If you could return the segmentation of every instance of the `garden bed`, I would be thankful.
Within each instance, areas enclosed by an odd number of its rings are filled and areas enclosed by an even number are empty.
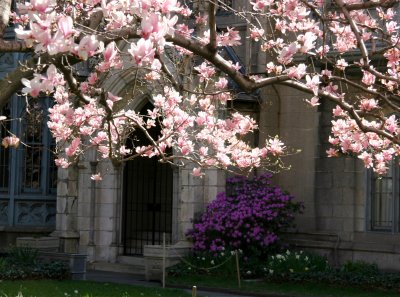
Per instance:
[[[47,260],[40,259],[38,250],[27,247],[14,247],[9,249],[8,253],[0,257],[0,281],[5,280],[43,279],[64,279],[70,277],[69,269],[63,262],[46,259]]]

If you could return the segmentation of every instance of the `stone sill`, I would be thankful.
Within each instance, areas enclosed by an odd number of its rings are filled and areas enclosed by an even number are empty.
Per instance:
[[[52,226],[0,226],[0,232],[19,233],[49,233],[53,232],[55,228]]]

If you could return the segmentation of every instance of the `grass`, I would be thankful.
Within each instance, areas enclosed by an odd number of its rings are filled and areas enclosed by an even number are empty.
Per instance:
[[[225,277],[208,276],[203,275],[196,277],[197,276],[168,277],[167,284],[170,285],[186,285],[190,286],[195,285],[201,288],[223,288],[231,290],[246,292],[286,294],[293,296],[307,296],[330,297],[399,297],[400,293],[396,291],[388,291],[365,289],[354,287],[342,287],[316,283],[273,283],[249,281],[241,281],[242,288],[238,289],[237,280],[233,276],[229,278]]]
[[[167,289],[147,287],[140,287],[121,284],[101,283],[85,281],[73,281],[69,280],[65,281],[43,280],[15,281],[0,281],[0,297],[16,297],[20,291],[23,297],[147,297],[186,297],[191,296],[190,294],[176,289]]]

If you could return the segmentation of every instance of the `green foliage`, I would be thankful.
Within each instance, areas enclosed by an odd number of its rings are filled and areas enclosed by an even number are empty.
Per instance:
[[[68,269],[61,261],[54,261],[47,263],[38,260],[38,251],[35,249],[24,247],[11,247],[9,253],[4,257],[0,258],[0,280],[10,280],[33,279],[41,279],[45,278],[52,279],[64,279],[68,277]]]
[[[286,277],[292,274],[306,273],[315,272],[324,272],[332,270],[326,258],[315,254],[309,253],[305,253],[302,251],[292,251],[287,250],[287,251],[283,253],[270,256],[267,260],[264,271],[266,276],[271,279]]]
[[[4,257],[0,257],[0,271],[6,268],[8,264],[7,259]]]
[[[21,266],[25,267],[34,266],[37,264],[38,254],[38,250],[33,248],[27,247],[11,247],[8,252],[8,258],[10,263],[13,263],[13,265]]]
[[[273,261],[268,262],[268,268],[270,273],[266,275],[267,280],[287,282],[312,283],[319,282],[329,284],[352,286],[358,286],[366,288],[400,289],[400,273],[389,273],[380,271],[376,264],[372,264],[361,261],[349,261],[338,268],[334,268],[329,265],[325,258],[316,255],[308,254],[307,257],[301,257],[293,259],[293,257],[287,255],[275,255]]]
[[[371,276],[375,276],[375,275],[379,274],[379,270],[376,264],[367,263],[363,261],[348,261],[341,267],[341,271],[346,272],[359,274]]]

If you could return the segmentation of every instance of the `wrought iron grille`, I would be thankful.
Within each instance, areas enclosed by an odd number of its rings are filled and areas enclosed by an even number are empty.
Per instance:
[[[124,206],[123,235],[124,255],[142,255],[144,245],[155,245],[162,244],[163,238],[163,233],[166,233],[167,242],[171,242],[172,226],[172,220],[173,172],[170,164],[161,163],[155,158],[140,157],[126,163],[124,171]],[[149,143],[144,134],[137,130],[131,138],[131,141],[141,145],[148,145]],[[149,132],[153,137],[158,136],[161,128],[157,127]],[[148,104],[141,110],[146,113],[148,109],[153,109],[152,105]]]

